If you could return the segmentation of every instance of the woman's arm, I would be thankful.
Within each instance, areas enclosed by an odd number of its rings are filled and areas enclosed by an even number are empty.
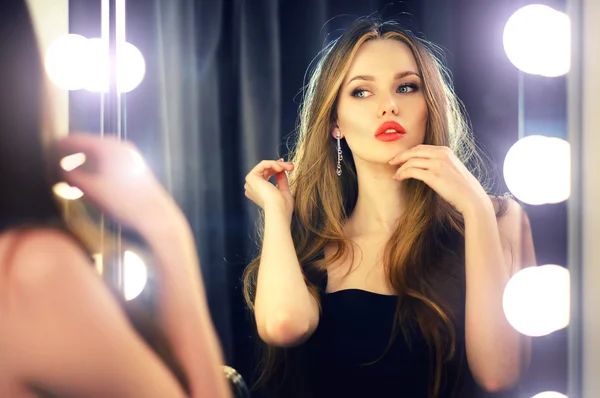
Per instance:
[[[255,315],[259,336],[268,344],[287,347],[298,345],[307,340],[317,327],[319,320],[319,308],[316,300],[309,292],[296,254],[291,234],[289,216],[275,205],[267,204],[265,208],[265,227],[255,300]]]
[[[193,235],[181,210],[170,195],[156,179],[135,147],[131,143],[111,137],[100,137],[75,134],[61,140],[59,146],[64,155],[85,153],[87,167],[66,167],[64,175],[68,183],[81,189],[84,194],[83,199],[94,204],[110,218],[126,227],[138,232],[148,243],[156,261],[156,271],[159,277],[158,298],[161,326],[188,378],[193,398],[205,397],[216,398],[227,397],[231,395],[222,367],[224,365],[219,342],[216,335],[206,301]]]
[[[184,397],[184,393],[173,376],[153,351],[149,349],[132,328],[122,310],[101,279],[95,273],[89,259],[69,237],[56,230],[36,229],[16,235],[17,247],[11,247],[10,256],[3,254],[0,269],[4,281],[0,296],[0,372],[3,376],[10,375],[18,384],[20,390],[41,390],[57,396],[78,396],[90,398]]]
[[[522,268],[535,265],[535,257],[530,227],[525,211],[514,201],[510,199],[506,214],[497,220],[492,202],[487,206],[473,208],[464,213],[465,225],[466,255],[466,348],[470,368],[476,380],[488,391],[495,391],[509,388],[517,383],[529,360],[530,346],[530,339],[517,332],[507,321],[502,305],[504,289],[511,276]]]
[[[140,222],[138,230],[148,244],[156,261],[156,270],[158,278],[158,303],[161,325],[188,377],[193,397],[229,397],[231,393],[222,368],[224,364],[220,343],[213,325],[207,302],[200,272],[200,266],[193,234],[185,217],[178,207],[171,205],[155,211],[156,217],[149,216]]]

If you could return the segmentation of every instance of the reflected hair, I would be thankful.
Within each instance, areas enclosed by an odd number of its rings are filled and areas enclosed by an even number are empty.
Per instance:
[[[0,7],[0,53],[4,59],[0,64],[3,100],[0,109],[0,182],[2,190],[0,197],[0,232],[9,229],[19,230],[18,238],[11,248],[12,252],[30,229],[41,227],[49,227],[59,229],[73,238],[74,242],[90,255],[89,267],[93,267],[91,250],[102,233],[96,224],[86,221],[86,215],[82,206],[71,204],[69,210],[69,217],[74,223],[68,221],[63,215],[63,204],[52,192],[52,186],[59,181],[57,160],[50,149],[55,136],[50,109],[49,84],[44,76],[41,56],[29,10],[24,0],[2,0]],[[109,286],[137,333],[157,354],[186,391],[190,392],[187,378],[154,314],[135,300],[127,302],[119,291]]]
[[[442,63],[439,48],[412,33],[396,22],[367,17],[358,20],[338,38],[325,47],[310,74],[310,79],[303,93],[295,144],[290,156],[296,166],[289,176],[291,192],[295,199],[291,228],[294,245],[310,294],[320,303],[319,279],[325,277],[328,266],[352,253],[348,248],[350,243],[343,233],[343,225],[354,210],[358,195],[357,174],[350,149],[342,138],[343,161],[341,178],[336,175],[337,148],[335,140],[330,133],[336,119],[336,108],[341,85],[360,46],[371,40],[397,40],[408,46],[414,57],[423,82],[423,90],[428,112],[424,144],[449,147],[488,190],[483,163],[472,137],[462,104],[454,93],[449,72]],[[460,254],[464,243],[464,223],[461,214],[424,183],[417,180],[407,180],[405,184],[406,206],[396,229],[385,246],[383,265],[388,282],[398,298],[393,332],[386,352],[399,330],[410,342],[408,320],[417,325],[427,342],[431,358],[429,395],[436,398],[443,386],[444,366],[461,354],[457,352],[457,327],[461,324],[460,311],[437,287],[436,282],[440,275],[447,275],[451,291],[460,295],[464,290],[464,257]],[[286,349],[263,345],[260,374],[254,387],[266,386],[285,364]],[[245,269],[243,278],[245,301],[253,313],[258,271],[261,258],[260,253]],[[323,256],[325,247],[331,244],[337,249],[329,259]],[[264,224],[260,224],[257,247],[261,246]]]

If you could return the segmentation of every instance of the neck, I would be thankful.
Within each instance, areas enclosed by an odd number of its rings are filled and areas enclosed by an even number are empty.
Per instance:
[[[390,234],[396,229],[397,223],[404,209],[403,190],[403,183],[392,178],[397,170],[397,166],[384,165],[362,162],[358,159],[355,160],[358,181],[358,196],[356,205],[345,226],[347,236],[354,236],[368,234]]]

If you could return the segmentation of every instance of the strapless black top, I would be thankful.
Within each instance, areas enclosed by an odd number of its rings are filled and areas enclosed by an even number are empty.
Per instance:
[[[379,294],[357,289],[343,290],[325,294],[325,283],[321,292],[321,302],[322,310],[318,327],[312,336],[302,345],[287,351],[285,376],[276,393],[267,396],[286,398],[296,397],[309,398],[343,398],[362,397],[427,398],[431,380],[430,371],[431,357],[427,343],[417,324],[407,326],[409,331],[406,335],[397,330],[392,344],[388,346],[392,333],[397,302],[397,296]],[[442,379],[442,386],[437,398],[513,398],[519,396],[517,390],[506,391],[498,394],[490,394],[481,389],[474,380],[468,366],[464,339],[464,296],[460,294],[463,298],[458,304],[463,308],[458,314],[456,328],[456,353],[453,360],[445,364]]]
[[[429,382],[429,359],[428,346],[420,333],[413,331],[409,334],[410,345],[403,334],[399,333],[388,348],[392,332],[397,301],[396,296],[383,295],[356,289],[350,289],[322,295],[322,312],[318,328],[306,343],[307,352],[308,372],[313,398],[326,397],[427,397]]]

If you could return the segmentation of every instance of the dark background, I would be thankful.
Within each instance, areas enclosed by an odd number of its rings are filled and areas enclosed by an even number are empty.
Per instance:
[[[519,136],[519,120],[523,135],[542,134],[566,138],[566,83],[564,77],[550,79],[526,75],[519,86],[519,73],[505,56],[502,44],[502,32],[509,15],[529,2],[518,0],[427,0],[401,1],[347,0],[343,1],[239,0],[127,0],[127,39],[144,53],[147,66],[146,77],[140,86],[126,95],[127,135],[144,153],[152,167],[185,211],[196,235],[211,310],[229,364],[238,369],[248,380],[255,364],[252,330],[241,295],[240,276],[255,251],[254,232],[257,210],[243,195],[243,177],[260,159],[274,159],[287,153],[286,138],[295,128],[301,87],[305,84],[305,71],[326,42],[334,38],[357,17],[372,14],[398,19],[444,49],[458,95],[464,101],[478,142],[491,156],[498,177],[495,188],[498,193],[506,190],[501,174],[505,154]],[[530,397],[541,391],[550,390],[566,393],[567,385],[566,329],[534,340],[532,365],[522,384],[522,397]],[[566,204],[557,205],[525,206],[531,220],[538,264],[567,264]],[[78,91],[70,94],[71,130],[99,131],[101,114],[99,95]],[[100,37],[100,0],[72,0],[70,4],[70,31],[89,37]],[[564,11],[565,0],[535,1]]]

